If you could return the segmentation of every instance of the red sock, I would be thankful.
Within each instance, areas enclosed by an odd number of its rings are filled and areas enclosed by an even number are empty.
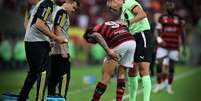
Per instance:
[[[123,95],[124,95],[125,87],[125,79],[118,79],[117,84],[116,97],[116,101],[122,101]]]
[[[96,88],[93,95],[92,101],[99,101],[100,98],[105,91],[106,89],[106,85],[100,82],[96,85]]]

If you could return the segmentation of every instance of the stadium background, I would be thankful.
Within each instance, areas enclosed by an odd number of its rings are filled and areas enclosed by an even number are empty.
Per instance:
[[[86,27],[92,26],[98,23],[109,20],[118,18],[118,14],[115,14],[109,11],[105,5],[106,0],[80,0],[81,8],[76,14],[71,17],[71,27],[69,31],[71,37],[70,46],[70,52],[72,59],[72,77],[68,97],[70,101],[78,101],[81,99],[85,101],[89,100],[92,94],[96,81],[99,80],[101,67],[100,65],[105,54],[101,47],[98,45],[93,45],[88,44],[82,39],[82,35]],[[181,16],[186,20],[187,37],[186,41],[188,46],[188,52],[187,56],[181,56],[181,60],[177,66],[176,73],[176,79],[173,88],[175,91],[175,95],[169,95],[165,92],[154,94],[152,94],[152,101],[161,101],[161,99],[164,101],[201,101],[201,96],[198,95],[201,94],[201,65],[201,49],[200,45],[201,41],[201,0],[175,0],[177,13]],[[23,40],[25,31],[23,26],[24,14],[24,10],[27,0],[0,0],[0,94],[8,91],[16,93],[19,92],[26,74],[27,66],[25,57]],[[165,0],[138,0],[143,6],[148,15],[152,28],[154,28],[156,17],[157,19],[158,14],[164,12],[164,4]],[[112,80],[109,89],[103,97],[103,101],[111,101],[115,96],[115,80]],[[32,101],[34,97],[32,95],[29,100]],[[141,94],[139,90],[140,100],[141,101]],[[34,91],[33,89],[32,94],[35,95]],[[128,93],[127,90],[125,95]],[[127,96],[124,97],[127,99]]]

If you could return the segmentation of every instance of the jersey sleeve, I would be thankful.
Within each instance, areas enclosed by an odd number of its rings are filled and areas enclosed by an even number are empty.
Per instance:
[[[65,23],[65,19],[68,17],[66,17],[67,15],[63,10],[59,10],[56,15],[55,19],[54,20],[54,25],[56,25],[62,27],[63,27]]]
[[[37,11],[36,16],[38,18],[44,21],[46,21],[50,14],[51,14],[52,10],[53,4],[48,2],[44,2],[40,4]]]
[[[141,8],[141,6],[137,1],[133,0],[126,0],[124,5],[127,10],[128,8],[131,12],[136,6],[140,6]]]

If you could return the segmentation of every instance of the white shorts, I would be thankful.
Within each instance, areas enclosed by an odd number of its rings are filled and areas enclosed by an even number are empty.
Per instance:
[[[161,64],[169,66],[169,58],[167,57],[163,59],[163,63]]]
[[[177,61],[179,60],[179,51],[177,50],[170,50],[163,48],[159,47],[157,50],[156,57],[158,59],[167,57],[172,60]]]
[[[131,41],[127,41],[114,48],[113,49],[114,51],[118,56],[119,61],[118,59],[119,66],[120,65],[130,68],[133,68],[134,59],[134,55],[136,47],[136,42],[133,40],[129,40]]]

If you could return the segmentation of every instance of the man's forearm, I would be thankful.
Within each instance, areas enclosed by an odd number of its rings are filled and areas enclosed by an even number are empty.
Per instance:
[[[47,36],[52,39],[55,40],[56,39],[56,35],[52,33],[41,19],[37,19],[35,26]]]
[[[137,22],[145,18],[146,16],[147,15],[143,13],[141,14],[142,13],[138,14],[133,18],[129,20],[129,24],[132,24]]]
[[[95,38],[98,42],[104,49],[108,54],[109,48],[102,36],[96,33],[94,36]]]
[[[143,9],[138,6],[135,7],[135,9],[134,7],[132,11],[136,16],[129,20],[129,23],[132,24],[137,22],[145,18],[146,16],[146,14]]]

